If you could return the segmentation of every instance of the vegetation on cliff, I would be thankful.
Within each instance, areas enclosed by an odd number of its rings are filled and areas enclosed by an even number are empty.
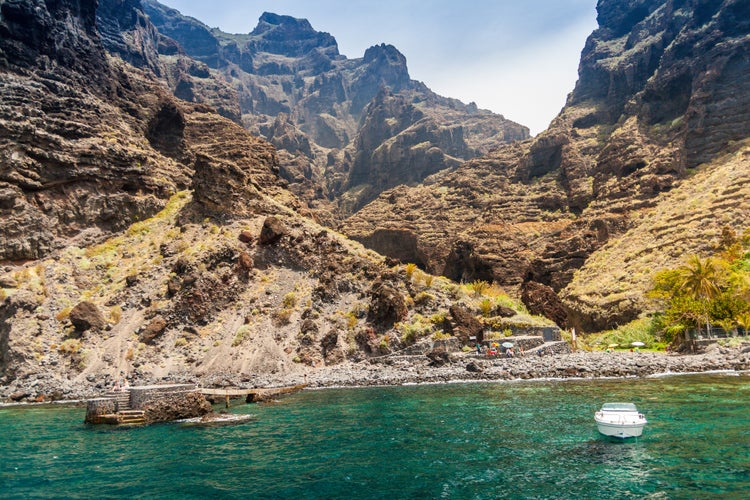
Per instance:
[[[725,228],[717,254],[703,258],[696,255],[691,255],[681,267],[659,271],[654,278],[654,286],[650,295],[661,302],[664,308],[657,318],[662,327],[667,341],[686,339],[689,332],[710,336],[711,327],[718,327],[726,332],[747,334],[750,327],[750,228],[739,237],[729,228]]]

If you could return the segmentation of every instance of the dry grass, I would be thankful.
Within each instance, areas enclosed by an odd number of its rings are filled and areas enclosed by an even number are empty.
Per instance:
[[[575,273],[573,280],[563,292],[563,300],[604,310],[614,304],[631,302],[648,311],[652,307],[644,295],[651,286],[654,273],[662,269],[676,267],[687,255],[709,253],[719,241],[722,228],[728,226],[740,232],[750,219],[750,206],[746,202],[750,197],[750,141],[746,141],[736,152],[717,159],[710,164],[700,167],[689,181],[660,196],[655,207],[633,215],[631,219],[635,225],[624,234],[611,240],[589,258],[584,266]]]

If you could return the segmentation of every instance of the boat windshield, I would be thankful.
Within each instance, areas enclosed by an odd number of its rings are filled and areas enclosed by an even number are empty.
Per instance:
[[[632,403],[605,403],[602,407],[602,411],[637,411],[636,406]]]

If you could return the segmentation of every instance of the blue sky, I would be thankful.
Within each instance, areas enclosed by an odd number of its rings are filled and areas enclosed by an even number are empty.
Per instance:
[[[596,0],[347,0],[159,0],[164,3],[211,26],[233,33],[251,32],[263,11],[308,19],[316,30],[330,33],[337,39],[340,52],[350,58],[362,57],[368,47],[381,43],[391,43],[406,56],[411,77],[424,83],[438,94],[468,102],[475,101],[480,108],[489,109],[530,127],[533,135],[542,131],[559,112],[576,81],[579,58],[587,36],[596,28]]]

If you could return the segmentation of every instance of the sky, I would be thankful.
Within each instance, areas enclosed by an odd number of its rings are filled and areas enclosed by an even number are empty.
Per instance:
[[[482,109],[488,109],[529,127],[533,135],[543,131],[560,111],[576,82],[579,59],[587,37],[596,27],[596,0],[210,0],[159,0],[165,4],[212,27],[231,33],[248,33],[254,29],[261,14],[267,12],[307,19],[317,31],[328,32],[336,38],[340,52],[350,58],[361,58],[368,47],[382,43],[394,45],[406,58],[411,78],[423,82],[432,90],[441,95],[475,103]]]

